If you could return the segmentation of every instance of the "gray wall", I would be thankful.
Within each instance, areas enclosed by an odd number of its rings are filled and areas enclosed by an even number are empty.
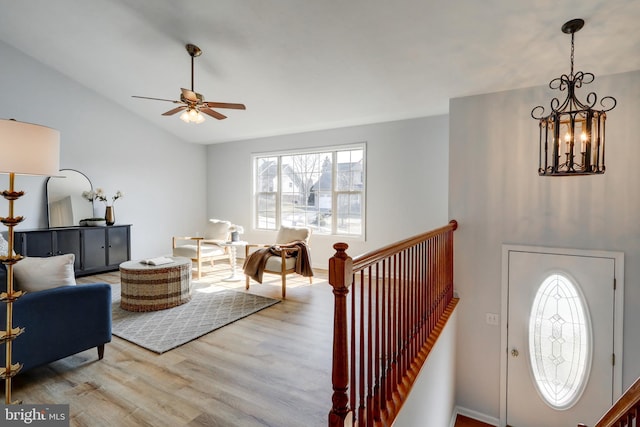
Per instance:
[[[171,253],[171,236],[186,234],[197,225],[206,221],[206,146],[186,143],[146,123],[144,119],[131,113],[0,41],[0,56],[2,63],[0,70],[0,117],[39,124],[57,129],[61,132],[61,168],[78,169],[88,176],[95,187],[103,187],[110,196],[120,189],[126,196],[115,203],[116,222],[132,224],[132,257],[139,258]],[[27,217],[17,229],[47,227],[44,190],[46,178],[19,176],[16,180],[16,189],[26,191],[26,195],[15,203],[16,214]],[[0,197],[0,214],[4,216],[8,213],[7,202]],[[0,189],[8,188],[8,175],[0,175]],[[99,216],[104,215],[104,204],[97,202],[95,213]]]
[[[350,245],[348,252],[352,257],[384,245],[444,225],[448,222],[447,210],[448,116],[431,117],[322,131],[210,145],[207,152],[208,164],[208,210],[210,217],[226,219],[245,227],[244,241],[268,243],[274,240],[276,232],[263,232],[252,230],[252,171],[251,154],[257,153],[315,147],[342,145],[363,142],[367,142],[367,219],[367,240],[329,236],[313,235],[311,241],[313,266],[327,269],[328,260],[334,253],[332,246],[335,242],[344,241]]]
[[[623,388],[628,387],[640,374],[640,337],[635,329],[640,323],[640,315],[636,308],[640,303],[640,223],[637,218],[640,211],[640,170],[637,166],[640,159],[640,71],[610,76],[597,76],[595,82],[578,92],[582,99],[586,90],[596,92],[599,97],[610,95],[617,98],[619,106],[607,115],[607,172],[601,176],[567,177],[554,178],[538,176],[538,127],[529,114],[533,106],[548,104],[554,93],[545,86],[455,99],[450,101],[450,169],[449,216],[458,220],[460,225],[455,238],[455,284],[461,298],[458,328],[456,401],[458,405],[497,418],[499,414],[500,354],[500,329],[485,323],[485,312],[501,313],[501,244],[508,243],[570,248],[621,251],[625,253],[625,275]]]

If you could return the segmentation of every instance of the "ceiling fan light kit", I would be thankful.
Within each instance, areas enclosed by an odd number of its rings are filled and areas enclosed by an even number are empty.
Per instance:
[[[186,123],[188,123],[192,122],[197,124],[201,123],[205,121],[203,114],[199,111],[197,109],[193,108],[194,109],[190,109],[183,111],[183,112],[179,117],[180,119]]]
[[[562,33],[571,34],[571,67],[569,75],[564,74],[548,83],[551,89],[568,92],[562,104],[558,98],[553,98],[550,103],[551,112],[546,116],[544,106],[537,106],[531,112],[531,116],[539,122],[539,165],[538,172],[540,176],[562,176],[603,174],[605,170],[605,129],[606,113],[615,108],[617,100],[610,96],[603,97],[600,101],[601,110],[594,109],[599,98],[593,91],[588,94],[584,103],[576,98],[576,89],[593,82],[595,78],[594,74],[580,71],[574,73],[574,36],[584,25],[584,19],[573,19],[562,25]]]
[[[137,98],[171,102],[175,104],[180,104],[179,106],[163,113],[164,116],[170,116],[182,111],[182,113],[178,118],[187,123],[194,123],[198,124],[205,121],[204,113],[219,120],[227,119],[227,117],[212,108],[216,108],[246,110],[245,104],[232,103],[214,102],[205,101],[204,96],[194,91],[194,62],[195,58],[201,55],[202,51],[198,46],[188,43],[185,47],[191,58],[191,89],[181,88],[180,100],[175,100],[138,96],[131,96]]]

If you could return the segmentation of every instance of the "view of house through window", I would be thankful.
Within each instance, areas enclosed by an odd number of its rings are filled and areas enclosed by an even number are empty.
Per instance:
[[[254,200],[255,226],[259,229],[277,230],[281,225],[290,226],[307,226],[313,229],[313,233],[361,236],[364,234],[365,152],[364,145],[329,150],[271,155],[259,155],[254,158]]]

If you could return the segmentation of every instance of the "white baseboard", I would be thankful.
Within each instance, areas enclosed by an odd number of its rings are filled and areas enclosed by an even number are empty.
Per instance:
[[[454,413],[450,423],[450,427],[455,427],[456,418],[458,414],[471,418],[496,427],[500,425],[499,419],[487,415],[473,410],[458,406],[454,407]]]

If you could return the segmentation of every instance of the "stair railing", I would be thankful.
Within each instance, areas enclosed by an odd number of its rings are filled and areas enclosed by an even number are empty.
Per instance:
[[[333,387],[332,406],[328,422],[329,427],[357,426],[362,427],[391,425],[406,398],[421,367],[459,300],[453,297],[453,233],[457,226],[457,221],[451,221],[448,225],[365,254],[352,259],[346,252],[349,246],[345,243],[335,243],[336,254],[329,260],[329,282],[332,286],[335,299],[332,383]]]
[[[640,424],[640,378],[638,378],[634,384],[625,391],[625,392],[603,417],[596,423],[594,427],[634,427]],[[584,424],[578,424],[578,427],[588,427]]]

